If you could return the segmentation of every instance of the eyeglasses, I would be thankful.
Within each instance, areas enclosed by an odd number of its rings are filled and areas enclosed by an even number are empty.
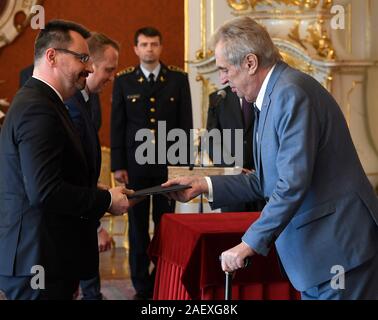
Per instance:
[[[61,48],[54,48],[54,50],[59,51],[70,54],[74,56],[79,59],[82,63],[87,63],[90,57],[88,54],[80,53],[75,52],[67,49]]]

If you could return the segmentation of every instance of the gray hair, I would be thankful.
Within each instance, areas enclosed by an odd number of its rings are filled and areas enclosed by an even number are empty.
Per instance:
[[[223,45],[223,53],[226,60],[232,65],[239,67],[241,66],[246,56],[251,53],[255,54],[257,57],[259,62],[259,66],[264,67],[268,67],[283,59],[275,46],[266,29],[251,18],[246,16],[243,17],[239,17],[227,22],[220,27],[219,28],[212,37],[212,44],[214,48],[221,41]]]

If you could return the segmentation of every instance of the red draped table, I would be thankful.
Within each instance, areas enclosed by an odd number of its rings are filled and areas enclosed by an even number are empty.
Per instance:
[[[154,299],[161,300],[186,300],[190,299],[201,300],[224,299],[224,287],[225,277],[218,258],[223,251],[240,243],[242,235],[259,216],[258,212],[252,213],[180,214],[164,214],[157,232],[150,245],[149,252],[156,266],[156,277],[154,291]],[[237,272],[233,280],[232,295],[233,299],[255,299],[259,300],[284,299],[296,299],[300,297],[287,280],[282,276],[275,251],[271,250],[267,257],[257,256],[253,257],[251,265],[247,268]]]

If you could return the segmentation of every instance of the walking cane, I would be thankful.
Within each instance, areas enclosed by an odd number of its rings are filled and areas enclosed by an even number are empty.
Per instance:
[[[232,300],[232,281],[233,273],[231,272],[225,272],[225,300]]]
[[[225,300],[232,300],[232,279],[234,275],[234,272],[225,272]],[[251,260],[250,258],[246,258],[245,261],[243,269],[249,266],[251,262]],[[219,260],[222,261],[222,257],[220,256],[219,255]]]

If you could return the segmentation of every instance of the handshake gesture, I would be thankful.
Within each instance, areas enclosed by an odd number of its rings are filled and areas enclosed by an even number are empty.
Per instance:
[[[128,211],[129,207],[133,206],[136,202],[137,201],[133,199],[129,201],[127,196],[134,194],[134,190],[126,189],[126,188],[122,186],[111,188],[107,190],[110,192],[112,201],[110,206],[108,210],[107,211],[114,215],[122,215]]]

